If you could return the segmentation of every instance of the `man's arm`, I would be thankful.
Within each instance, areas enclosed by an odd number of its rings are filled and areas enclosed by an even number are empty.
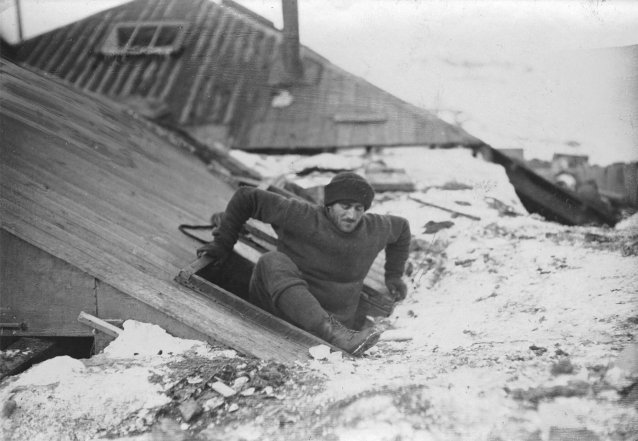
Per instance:
[[[407,287],[402,280],[402,276],[405,268],[405,264],[409,255],[409,249],[411,238],[411,234],[409,224],[407,220],[401,217],[391,216],[391,234],[390,239],[385,249],[386,256],[385,269],[385,279],[386,285],[396,300],[403,300],[407,293]]]
[[[230,253],[238,239],[240,233],[243,226],[250,217],[268,223],[279,224],[284,222],[287,209],[290,202],[284,197],[274,193],[251,187],[242,187],[237,190],[228,203],[221,223],[215,233],[214,241],[198,249],[198,255],[207,254],[219,261],[223,261]]]

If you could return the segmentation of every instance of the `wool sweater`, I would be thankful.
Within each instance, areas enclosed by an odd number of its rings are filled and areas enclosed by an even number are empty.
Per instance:
[[[271,192],[243,186],[233,196],[227,206],[216,240],[228,250],[232,249],[245,222],[250,218],[271,224],[278,236],[277,249],[288,256],[297,266],[308,285],[309,290],[326,310],[344,321],[355,315],[364,279],[379,252],[385,249],[386,256],[385,269],[385,280],[402,277],[408,255],[411,236],[408,220],[397,216],[366,213],[354,231],[346,233],[338,229],[330,219],[325,207],[293,199],[289,199]]]

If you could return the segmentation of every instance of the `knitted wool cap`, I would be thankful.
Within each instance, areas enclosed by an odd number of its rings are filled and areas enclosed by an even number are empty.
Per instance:
[[[339,201],[350,200],[361,203],[367,211],[370,207],[374,196],[374,191],[368,181],[356,173],[350,172],[341,172],[334,176],[330,182],[325,186],[324,193],[324,205],[329,206]]]

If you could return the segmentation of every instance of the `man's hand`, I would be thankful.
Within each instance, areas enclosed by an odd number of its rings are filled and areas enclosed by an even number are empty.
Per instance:
[[[390,293],[394,298],[395,301],[399,301],[404,300],[407,294],[407,287],[401,278],[397,278],[391,279],[386,280],[386,285]]]
[[[229,251],[217,242],[213,241],[206,244],[198,249],[197,250],[197,255],[199,259],[202,255],[206,255],[211,258],[213,266],[221,266],[225,262],[229,255]]]

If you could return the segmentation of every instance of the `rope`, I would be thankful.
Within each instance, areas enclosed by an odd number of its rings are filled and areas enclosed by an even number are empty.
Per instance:
[[[200,243],[205,244],[209,242],[204,240],[197,236],[185,230],[211,230],[215,227],[212,225],[192,225],[182,224],[178,226],[179,231],[180,231],[187,236],[199,242]]]

